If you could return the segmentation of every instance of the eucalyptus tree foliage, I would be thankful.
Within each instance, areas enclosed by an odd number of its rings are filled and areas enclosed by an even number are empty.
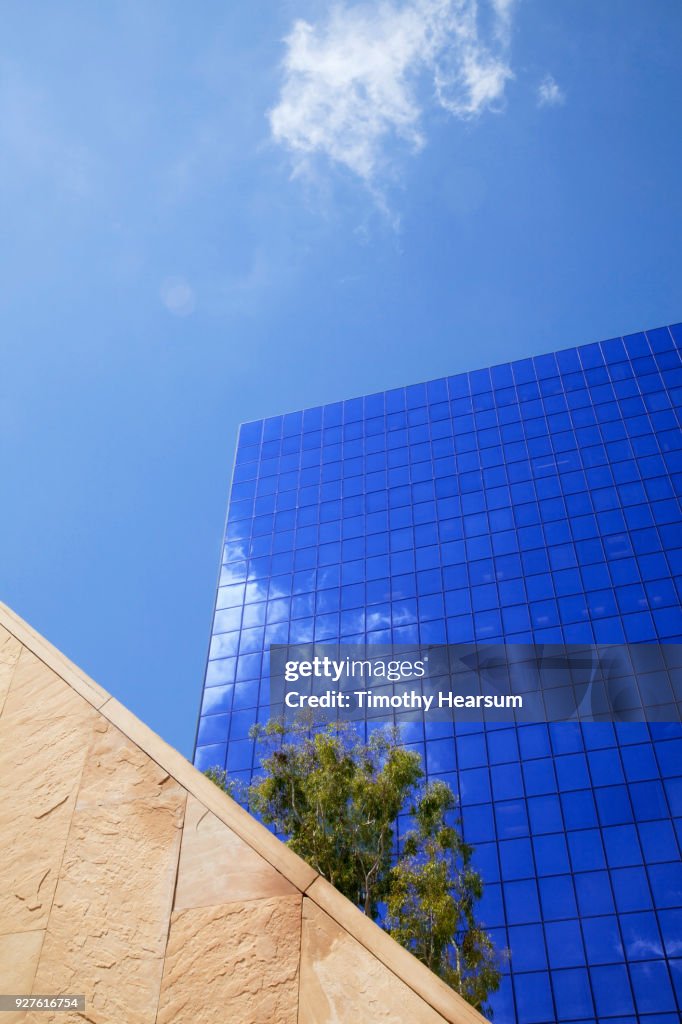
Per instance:
[[[474,1006],[485,1012],[488,995],[499,988],[501,965],[505,955],[496,950],[489,935],[476,919],[476,905],[483,892],[482,878],[471,866],[473,848],[464,842],[453,816],[455,801],[452,791],[444,782],[436,781],[424,788],[413,809],[414,827],[404,837],[400,856],[390,873],[384,926],[396,940],[408,949]]]
[[[373,731],[365,742],[348,722],[316,726],[309,718],[292,725],[276,720],[252,728],[262,770],[249,787],[240,786],[224,771],[212,769],[206,773],[218,786],[247,803],[258,817],[286,839],[286,844],[474,1006],[484,1010],[487,996],[499,987],[501,958],[487,933],[477,922],[475,910],[483,888],[481,877],[471,867],[472,848],[464,843],[459,828],[454,794],[444,782],[425,783],[420,754],[401,745],[399,729],[387,727]],[[398,816],[408,810],[413,826],[397,844]]]

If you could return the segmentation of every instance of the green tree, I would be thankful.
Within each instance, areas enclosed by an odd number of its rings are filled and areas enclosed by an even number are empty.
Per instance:
[[[476,920],[476,903],[482,897],[483,885],[480,875],[471,867],[473,848],[464,842],[458,828],[450,821],[457,805],[452,791],[444,782],[436,781],[424,788],[413,809],[415,827],[405,835],[400,856],[390,874],[384,925],[392,936],[478,1009],[485,1010],[487,997],[499,987],[502,956],[496,950],[490,937]]]
[[[243,790],[223,771],[211,770],[206,774],[232,795],[247,800],[252,810],[286,839],[290,847],[473,1005],[482,1010],[488,995],[500,986],[500,959],[488,935],[476,921],[475,906],[482,893],[482,878],[470,867],[472,849],[463,842],[455,815],[455,796],[443,781],[425,785],[420,755],[402,746],[398,729],[387,727],[373,732],[366,743],[348,723],[334,723],[318,728],[305,719],[291,726],[275,720],[251,730],[260,750],[263,775]],[[398,854],[396,839],[397,817],[408,807],[416,825],[407,835]]]

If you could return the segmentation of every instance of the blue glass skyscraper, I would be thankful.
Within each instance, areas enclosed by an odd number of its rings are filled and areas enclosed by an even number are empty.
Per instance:
[[[249,727],[270,717],[268,655],[270,644],[344,641],[350,643],[682,643],[682,324],[242,425],[240,432],[196,749],[198,767],[224,766],[247,780],[256,768]],[[510,969],[494,1002],[496,1024],[636,1024],[674,1024],[682,1002],[682,730],[675,723],[468,724],[412,720],[405,727],[404,740],[420,752],[430,777],[444,777],[460,795],[464,835],[476,848],[476,862],[487,884],[481,914],[499,946],[511,949]]]

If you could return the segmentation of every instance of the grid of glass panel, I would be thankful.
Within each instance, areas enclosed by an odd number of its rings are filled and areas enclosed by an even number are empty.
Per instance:
[[[258,764],[248,727],[269,716],[268,651],[270,643],[334,642],[682,642],[682,324],[243,425],[240,432],[195,760],[201,768],[219,765],[248,779]],[[404,739],[422,754],[429,776],[445,778],[460,795],[465,838],[476,846],[476,861],[487,883],[481,915],[500,946],[511,949],[510,967],[494,1004],[496,1023],[674,1024],[682,1001],[682,731],[677,724],[487,726],[410,720]]]

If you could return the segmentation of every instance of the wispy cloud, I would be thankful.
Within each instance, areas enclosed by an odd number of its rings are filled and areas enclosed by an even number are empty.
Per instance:
[[[348,169],[374,190],[381,175],[390,168],[396,141],[413,153],[423,148],[426,138],[422,122],[425,110],[433,105],[460,119],[474,118],[487,110],[501,110],[507,80],[513,77],[508,61],[509,34],[514,0],[489,0],[482,6],[475,0],[405,0],[401,3],[386,2],[332,7],[323,23],[296,22],[287,38],[281,93],[269,116],[273,139],[290,150],[295,174],[308,170],[319,156]]]
[[[551,74],[547,74],[540,83],[537,93],[539,107],[548,107],[562,105],[565,101],[565,94],[559,85]]]

